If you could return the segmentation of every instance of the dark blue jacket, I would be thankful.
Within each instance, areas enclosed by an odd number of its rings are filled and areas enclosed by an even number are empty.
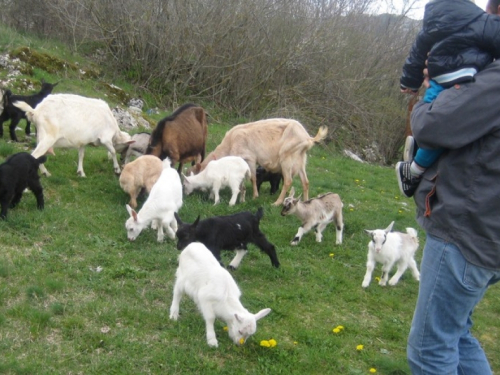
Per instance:
[[[500,57],[500,17],[496,15],[489,15],[469,0],[433,0],[426,4],[423,23],[423,28],[419,33],[403,66],[403,71],[400,81],[402,88],[407,88],[417,91],[420,87],[424,79],[423,72],[425,65],[425,60],[428,59],[429,76],[444,87],[450,87],[457,83],[472,81],[474,74],[483,69],[495,59]]]

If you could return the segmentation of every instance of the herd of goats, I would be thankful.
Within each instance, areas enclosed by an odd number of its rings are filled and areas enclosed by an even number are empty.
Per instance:
[[[43,81],[41,91],[31,96],[14,95],[7,89],[1,95],[0,136],[3,136],[3,122],[10,120],[10,138],[17,142],[15,130],[21,119],[27,120],[26,135],[31,134],[30,123],[35,125],[37,145],[32,153],[20,152],[9,156],[0,166],[0,217],[6,220],[8,210],[19,203],[26,188],[36,196],[37,208],[44,209],[43,190],[38,172],[50,177],[45,165],[48,154],[54,154],[54,148],[78,148],[78,174],[84,178],[83,161],[85,145],[105,146],[122,188],[131,198],[126,207],[130,216],[125,224],[128,239],[134,241],[144,228],[150,227],[157,230],[157,241],[163,241],[165,232],[173,240],[177,237],[177,247],[181,251],[169,318],[177,320],[179,313],[179,303],[183,294],[190,296],[196,303],[206,322],[207,343],[211,346],[218,346],[214,330],[214,319],[219,318],[226,322],[230,338],[237,344],[243,344],[249,336],[255,333],[257,320],[266,316],[271,311],[268,307],[252,315],[240,302],[241,293],[233,278],[221,262],[220,250],[232,250],[236,255],[227,267],[236,270],[247,251],[247,244],[254,244],[270,257],[272,266],[280,267],[275,247],[258,227],[264,211],[260,207],[256,213],[245,211],[231,215],[211,217],[191,223],[184,223],[179,215],[184,196],[196,190],[210,191],[210,198],[219,203],[219,191],[227,186],[231,191],[230,205],[245,201],[245,182],[251,180],[254,198],[258,197],[260,185],[265,181],[270,181],[272,194],[277,191],[282,180],[282,189],[274,205],[282,206],[281,215],[296,215],[302,223],[290,244],[297,245],[304,234],[315,228],[317,242],[322,242],[322,232],[331,221],[336,227],[336,244],[342,244],[343,227],[342,202],[339,195],[331,192],[309,199],[309,183],[306,173],[307,151],[327,137],[327,127],[321,127],[313,138],[298,121],[281,118],[268,119],[235,126],[228,131],[219,145],[206,156],[205,149],[208,132],[206,113],[202,107],[190,103],[182,106],[158,123],[153,132],[131,135],[121,130],[107,103],[102,100],[70,94],[51,94],[55,85]],[[392,222],[387,228],[366,231],[369,237],[367,268],[362,287],[368,287],[376,262],[382,263],[383,274],[379,285],[395,285],[408,267],[417,281],[420,275],[413,257],[418,247],[417,232],[409,227],[406,233],[392,232]],[[301,181],[303,199],[296,198],[291,179],[298,175]],[[136,212],[138,195],[146,191],[147,197],[140,210]],[[182,174],[182,165],[187,162],[193,163],[186,175]],[[388,282],[388,274],[395,264],[398,270]],[[122,171],[117,159],[118,152],[125,161]]]

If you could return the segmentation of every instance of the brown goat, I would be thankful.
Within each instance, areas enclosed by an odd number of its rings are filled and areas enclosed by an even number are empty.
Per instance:
[[[194,104],[189,103],[182,106],[169,116],[159,121],[156,127],[152,132],[149,145],[146,154],[150,154],[158,157],[163,161],[167,156],[171,161],[173,167],[179,161],[178,173],[181,172],[183,163],[188,161],[199,160],[203,161],[205,154],[205,147],[208,130],[206,114],[204,109]]]
[[[284,182],[280,195],[273,205],[280,205],[283,201],[287,192],[291,186],[293,177],[298,174],[302,183],[304,200],[308,199],[309,182],[306,173],[307,151],[326,137],[327,133],[327,126],[320,127],[316,136],[311,137],[300,122],[291,119],[275,118],[235,126],[226,133],[221,143],[205,159],[200,165],[196,165],[195,171],[202,171],[211,160],[219,159],[225,156],[240,156],[247,162],[250,167],[254,198],[258,197],[258,192],[256,178],[256,164],[260,165],[269,172],[282,174]]]
[[[129,204],[134,210],[137,206],[137,199],[142,189],[145,189],[148,194],[160,176],[163,169],[162,161],[157,157],[150,155],[144,155],[125,165],[121,173],[119,180],[120,185],[123,190],[130,195],[130,200]]]

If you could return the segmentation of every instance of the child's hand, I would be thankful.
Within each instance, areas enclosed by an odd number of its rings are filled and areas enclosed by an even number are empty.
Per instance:
[[[416,95],[418,94],[418,90],[416,91],[413,90],[408,88],[401,88],[400,92],[402,93]]]

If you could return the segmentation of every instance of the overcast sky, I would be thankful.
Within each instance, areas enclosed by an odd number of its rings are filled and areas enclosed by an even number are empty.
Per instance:
[[[425,5],[429,0],[392,0],[392,2],[397,9],[398,12],[401,12],[404,3],[409,4],[413,4],[412,9],[408,15],[412,18],[417,19],[422,19],[424,11]],[[476,0],[475,3],[481,8],[482,8],[484,11],[488,0]]]

